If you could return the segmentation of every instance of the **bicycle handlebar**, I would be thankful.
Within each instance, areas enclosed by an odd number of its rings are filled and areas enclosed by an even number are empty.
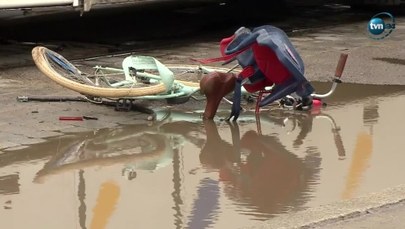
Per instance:
[[[343,52],[340,56],[337,67],[335,72],[335,76],[336,78],[340,78],[342,75],[343,71],[345,67],[346,62],[348,57],[348,54],[344,53]]]

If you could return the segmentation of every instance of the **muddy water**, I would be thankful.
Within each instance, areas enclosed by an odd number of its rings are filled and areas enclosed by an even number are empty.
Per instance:
[[[92,132],[73,134],[57,138],[17,151],[6,151],[0,155],[0,228],[213,228],[236,228],[291,212],[376,191],[405,182],[403,161],[405,161],[404,146],[405,86],[378,86],[343,84],[323,110],[310,113],[295,113],[271,107],[269,111],[263,111],[259,120],[250,112],[243,113],[238,123],[228,123],[220,120],[202,122],[199,113],[162,110],[158,112],[158,121],[154,123],[121,126],[113,129],[102,129]],[[328,84],[315,84],[318,91],[327,90]],[[218,115],[225,118],[229,111],[225,110]]]

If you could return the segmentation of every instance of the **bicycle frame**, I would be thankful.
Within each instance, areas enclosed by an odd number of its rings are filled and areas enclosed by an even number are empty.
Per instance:
[[[149,56],[127,56],[122,63],[123,69],[109,67],[95,66],[95,76],[100,75],[109,86],[116,88],[126,86],[131,87],[137,83],[137,78],[142,78],[146,79],[148,83],[155,83],[161,81],[163,82],[166,88],[166,92],[160,94],[135,97],[130,97],[134,99],[140,99],[155,100],[179,97],[184,96],[190,96],[199,91],[199,88],[188,86],[175,79],[174,73],[170,71],[170,69],[154,58]],[[111,72],[114,74],[124,74],[125,78],[124,80],[114,83],[110,83],[105,77],[103,71]],[[160,75],[151,74],[142,70],[157,70]],[[201,71],[210,72],[209,68],[200,67]],[[96,83],[98,83],[99,78],[96,78]],[[136,69],[141,69],[140,71]]]
[[[170,70],[170,69],[156,59],[150,56],[127,56],[122,63],[122,68],[104,67],[98,65],[94,67],[95,71],[95,76],[100,77],[110,86],[114,88],[125,87],[130,87],[138,82],[137,78],[141,78],[146,79],[148,83],[155,83],[162,81],[166,87],[166,93],[163,93],[155,95],[150,95],[134,97],[129,97],[129,99],[137,99],[156,100],[180,97],[184,96],[188,97],[201,90],[200,88],[189,86],[176,79],[174,74]],[[122,80],[111,84],[104,76],[115,75],[117,74],[123,74],[125,78]],[[217,70],[204,66],[200,64],[198,69],[202,72],[209,73]],[[145,69],[158,70],[159,75],[149,73],[141,71]],[[235,65],[235,66],[231,68],[226,72],[233,72],[239,65]],[[241,93],[244,95],[249,95],[250,93],[243,88]],[[231,104],[232,102],[224,98],[224,100]],[[100,79],[96,78],[96,86],[99,80]],[[104,74],[105,71],[110,73]],[[139,71],[136,69],[142,69]]]
[[[165,87],[169,89],[165,93],[153,95],[142,96],[132,97],[127,97],[130,99],[137,99],[156,100],[186,96],[190,96],[200,90],[199,88],[191,87],[183,84],[175,80],[171,83],[168,83]],[[130,87],[136,84],[137,80],[133,77],[125,77],[125,79],[121,81],[115,83],[111,83],[107,82],[110,86],[114,88],[125,87]],[[121,74],[125,74],[125,70],[121,69],[109,67],[95,66],[96,77],[102,70]],[[139,77],[143,77],[148,79],[150,83],[154,83],[162,79],[158,76],[153,74],[138,72],[137,75]],[[102,76],[107,76],[103,74]]]

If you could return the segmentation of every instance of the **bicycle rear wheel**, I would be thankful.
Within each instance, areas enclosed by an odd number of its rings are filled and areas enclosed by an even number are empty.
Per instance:
[[[115,98],[132,97],[149,95],[161,93],[166,91],[166,88],[162,82],[154,85],[142,85],[142,87],[121,88],[103,87],[97,85],[78,69],[61,55],[48,49],[45,47],[38,46],[33,49],[32,52],[33,59],[36,65],[41,72],[54,81],[62,86],[85,95],[89,95],[97,97],[106,97]]]

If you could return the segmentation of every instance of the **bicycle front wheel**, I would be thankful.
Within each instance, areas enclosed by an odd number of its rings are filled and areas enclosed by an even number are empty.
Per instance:
[[[166,88],[164,84],[160,82],[153,85],[133,85],[133,87],[119,88],[114,88],[108,86],[104,87],[97,85],[87,76],[78,69],[61,55],[53,51],[41,46],[33,47],[32,54],[33,60],[40,71],[45,75],[60,85],[67,88],[85,95],[88,95],[96,97],[103,97],[116,98],[133,97],[151,95],[161,93],[166,91]]]

